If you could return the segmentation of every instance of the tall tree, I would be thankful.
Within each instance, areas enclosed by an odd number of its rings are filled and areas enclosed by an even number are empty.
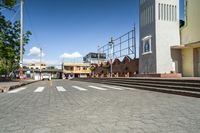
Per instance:
[[[4,16],[0,16],[0,70],[1,68],[0,72],[5,72],[3,73],[7,74],[11,72],[16,69],[19,65],[20,53],[20,22],[18,21],[11,23],[10,21],[6,20]],[[23,48],[28,43],[31,33],[32,32],[28,31],[23,35],[24,45],[23,43]]]

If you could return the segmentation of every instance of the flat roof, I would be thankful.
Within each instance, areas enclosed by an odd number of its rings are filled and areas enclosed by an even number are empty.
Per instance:
[[[170,47],[173,49],[178,49],[191,48],[196,48],[200,47],[200,41],[195,42],[186,44],[185,44],[173,46]]]
[[[90,66],[90,64],[88,63],[63,63],[64,66]]]

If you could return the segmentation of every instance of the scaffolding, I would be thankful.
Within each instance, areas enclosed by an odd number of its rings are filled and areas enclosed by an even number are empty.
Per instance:
[[[127,56],[133,55],[134,58],[136,58],[136,30],[135,25],[133,29],[134,30],[132,30],[121,36],[115,39],[111,38],[111,41],[109,42],[105,45],[99,48],[98,49],[98,53],[104,53],[106,54],[106,58],[109,59],[119,58]]]

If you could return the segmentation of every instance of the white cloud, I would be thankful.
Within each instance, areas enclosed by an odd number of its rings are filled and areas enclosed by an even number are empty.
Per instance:
[[[23,59],[23,63],[26,64],[30,64],[39,63],[41,61],[38,59]]]
[[[33,55],[34,56],[38,56],[39,58],[40,54],[40,48],[34,47],[32,47],[29,51],[28,57],[29,56]],[[45,56],[45,55],[42,51],[42,57]]]
[[[60,58],[79,58],[83,56],[78,52],[74,52],[74,53],[69,54],[71,53],[65,53],[60,56]]]

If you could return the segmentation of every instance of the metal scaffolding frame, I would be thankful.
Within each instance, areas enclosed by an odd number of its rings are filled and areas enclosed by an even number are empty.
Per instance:
[[[111,38],[111,41],[109,42],[105,45],[99,48],[98,49],[98,53],[106,53],[106,57],[107,59],[111,59],[123,57],[131,55],[134,55],[134,58],[136,58],[136,30],[135,25],[133,29],[134,30],[132,30],[121,36],[115,39]]]

